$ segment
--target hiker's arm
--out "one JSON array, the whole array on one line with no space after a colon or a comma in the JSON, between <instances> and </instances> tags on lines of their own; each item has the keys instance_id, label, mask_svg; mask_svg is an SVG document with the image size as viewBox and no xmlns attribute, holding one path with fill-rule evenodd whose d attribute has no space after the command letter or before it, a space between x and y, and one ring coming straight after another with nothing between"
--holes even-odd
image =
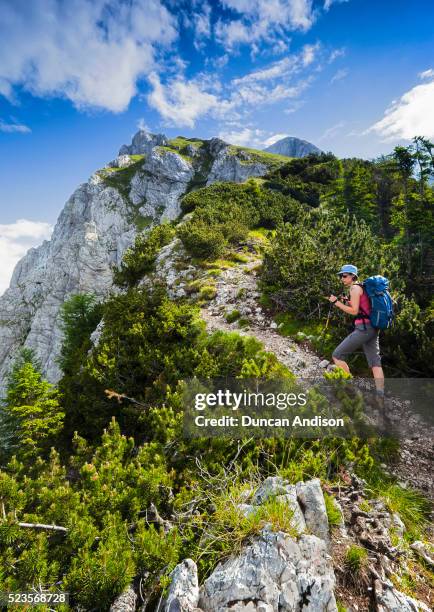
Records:
<instances>
[{"instance_id":1,"label":"hiker's arm","mask_svg":"<svg viewBox=\"0 0 434 612\"><path fill-rule=\"evenodd\" d=\"M350 305L345 305L338 299L333 295L329 296L329 301L344 312L351 315L356 315L359 311L359 305L360 301L361 291L359 287L352 287L350 293L350 299L351 297Z\"/></svg>"}]
</instances>

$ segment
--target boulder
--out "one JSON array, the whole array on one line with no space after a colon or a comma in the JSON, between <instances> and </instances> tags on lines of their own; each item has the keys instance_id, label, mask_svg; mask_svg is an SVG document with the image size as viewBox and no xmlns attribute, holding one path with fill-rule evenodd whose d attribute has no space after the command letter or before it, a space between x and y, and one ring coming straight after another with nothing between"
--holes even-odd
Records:
<instances>
[{"instance_id":1,"label":"boulder","mask_svg":"<svg viewBox=\"0 0 434 612\"><path fill-rule=\"evenodd\" d=\"M324 498L319 479L316 478L306 482L298 482L296 486L297 498L303 512L307 529L313 534L327 542L329 539L329 526L327 513Z\"/></svg>"},{"instance_id":2,"label":"boulder","mask_svg":"<svg viewBox=\"0 0 434 612\"><path fill-rule=\"evenodd\" d=\"M432 554L424 544L420 541L416 541L410 545L410 548L417 553L417 555L421 557L428 565L434 568L434 559Z\"/></svg>"},{"instance_id":3,"label":"boulder","mask_svg":"<svg viewBox=\"0 0 434 612\"><path fill-rule=\"evenodd\" d=\"M145 130L139 130L133 137L131 145L123 145L120 149L119 156L128 155L149 154L155 146L166 146L168 143L167 138L162 134L153 134Z\"/></svg>"},{"instance_id":4,"label":"boulder","mask_svg":"<svg viewBox=\"0 0 434 612\"><path fill-rule=\"evenodd\" d=\"M206 580L200 590L199 607L206 612L241 611L251 610L269 612L277 610L281 612L292 611L301 609L312 612L333 612L337 610L333 591L335 580L330 558L327 554L325 542L312 535L303 535L296 541L283 532L274 532L264 529L254 541L243 549L240 555L232 557L220 564Z\"/></svg>"},{"instance_id":5,"label":"boulder","mask_svg":"<svg viewBox=\"0 0 434 612\"><path fill-rule=\"evenodd\" d=\"M197 567L195 562L190 559L185 559L176 566L170 575L172 579L163 608L164 612L191 612L197 609L199 594Z\"/></svg>"},{"instance_id":6,"label":"boulder","mask_svg":"<svg viewBox=\"0 0 434 612\"><path fill-rule=\"evenodd\" d=\"M136 608L137 600L137 595L134 590L132 586L129 586L122 594L118 596L111 606L108 612L134 612Z\"/></svg>"},{"instance_id":7,"label":"boulder","mask_svg":"<svg viewBox=\"0 0 434 612\"><path fill-rule=\"evenodd\" d=\"M376 609L379 612L432 612L426 604L407 595L397 590L390 581L381 581L377 579L374 583L374 590Z\"/></svg>"}]
</instances>

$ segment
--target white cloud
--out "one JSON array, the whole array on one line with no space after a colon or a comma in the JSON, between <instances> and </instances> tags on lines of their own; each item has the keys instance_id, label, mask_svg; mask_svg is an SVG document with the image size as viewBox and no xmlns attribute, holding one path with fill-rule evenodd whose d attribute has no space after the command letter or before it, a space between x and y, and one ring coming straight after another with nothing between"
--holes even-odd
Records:
<instances>
[{"instance_id":1,"label":"white cloud","mask_svg":"<svg viewBox=\"0 0 434 612\"><path fill-rule=\"evenodd\" d=\"M344 3L348 2L350 0L324 0L324 10L327 11L328 11L333 4L337 4Z\"/></svg>"},{"instance_id":2,"label":"white cloud","mask_svg":"<svg viewBox=\"0 0 434 612\"><path fill-rule=\"evenodd\" d=\"M30 133L31 129L27 126L23 124L20 124L16 122L6 122L0 118L0 132L9 133Z\"/></svg>"},{"instance_id":3,"label":"white cloud","mask_svg":"<svg viewBox=\"0 0 434 612\"><path fill-rule=\"evenodd\" d=\"M327 140L334 137L335 136L340 132L345 125L345 121L341 121L336 124L330 127L324 131L322 135L318 138L318 142L323 142L321 141Z\"/></svg>"},{"instance_id":4,"label":"white cloud","mask_svg":"<svg viewBox=\"0 0 434 612\"><path fill-rule=\"evenodd\" d=\"M277 133L267 138L263 143L263 147L268 147L280 140L289 136L289 134L283 133Z\"/></svg>"},{"instance_id":5,"label":"white cloud","mask_svg":"<svg viewBox=\"0 0 434 612\"><path fill-rule=\"evenodd\" d=\"M25 254L29 248L39 245L45 239L49 238L53 229L48 223L32 221L21 219L11 224L0 224L0 260L2 264L0 268L0 295L4 292L9 285L13 270L16 264Z\"/></svg>"},{"instance_id":6,"label":"white cloud","mask_svg":"<svg viewBox=\"0 0 434 612\"><path fill-rule=\"evenodd\" d=\"M262 131L262 130L246 127L240 130L226 131L221 131L219 134L219 138L231 144L256 148L261 148L263 144L266 132Z\"/></svg>"},{"instance_id":7,"label":"white cloud","mask_svg":"<svg viewBox=\"0 0 434 612\"><path fill-rule=\"evenodd\" d=\"M330 81L331 84L344 79L349 74L349 70L347 69L340 69L334 74Z\"/></svg>"},{"instance_id":8,"label":"white cloud","mask_svg":"<svg viewBox=\"0 0 434 612\"><path fill-rule=\"evenodd\" d=\"M204 45L205 40L210 38L211 34L211 9L210 4L204 3L201 7L202 12L195 13L193 16L194 28L194 44L196 49L200 50Z\"/></svg>"},{"instance_id":9,"label":"white cloud","mask_svg":"<svg viewBox=\"0 0 434 612\"><path fill-rule=\"evenodd\" d=\"M335 49L331 52L329 57L328 62L331 63L340 57L344 57L346 54L346 50L345 48L341 48L339 49Z\"/></svg>"},{"instance_id":10,"label":"white cloud","mask_svg":"<svg viewBox=\"0 0 434 612\"><path fill-rule=\"evenodd\" d=\"M226 48L230 49L242 44L252 44L265 41L269 45L282 38L284 32L300 30L307 31L314 23L316 16L313 6L312 0L223 0L224 7L232 9L241 16L228 22L219 21L216 25L216 37Z\"/></svg>"},{"instance_id":11,"label":"white cloud","mask_svg":"<svg viewBox=\"0 0 434 612\"><path fill-rule=\"evenodd\" d=\"M173 80L166 84L162 84L158 75L154 72L149 79L153 87L153 91L148 96L148 102L151 107L155 108L166 121L172 125L194 127L196 119L207 115L213 112L218 115L229 109L232 104L227 101L221 100L214 94L209 93L205 91L201 84L194 81L187 81L182 77Z\"/></svg>"},{"instance_id":12,"label":"white cloud","mask_svg":"<svg viewBox=\"0 0 434 612\"><path fill-rule=\"evenodd\" d=\"M401 138L410 140L415 136L421 135L430 138L434 138L434 114L432 110L434 107L434 80L414 87L405 93L386 110L383 118L370 127L365 133L375 132L381 136L386 140L392 140Z\"/></svg>"},{"instance_id":13,"label":"white cloud","mask_svg":"<svg viewBox=\"0 0 434 612\"><path fill-rule=\"evenodd\" d=\"M159 0L132 0L128 2L109 0L34 0L30 2L4 2L0 4L0 93L12 98L15 86L22 87L36 96L60 96L70 99L77 108L95 107L115 112L123 111L136 93L136 84L138 79L154 68L156 49L170 44L177 35L174 18Z\"/></svg>"},{"instance_id":14,"label":"white cloud","mask_svg":"<svg viewBox=\"0 0 434 612\"><path fill-rule=\"evenodd\" d=\"M259 149L263 149L288 136L286 133L277 133L271 134L270 132L247 126L240 129L224 130L220 131L218 135L221 139L231 144Z\"/></svg>"},{"instance_id":15,"label":"white cloud","mask_svg":"<svg viewBox=\"0 0 434 612\"><path fill-rule=\"evenodd\" d=\"M139 118L139 119L137 122L137 128L144 131L151 132L151 128L149 126L145 121L144 118Z\"/></svg>"},{"instance_id":16,"label":"white cloud","mask_svg":"<svg viewBox=\"0 0 434 612\"><path fill-rule=\"evenodd\" d=\"M308 66L316 59L317 53L320 48L320 43L318 42L315 44L307 44L303 47L302 54L302 60L303 66Z\"/></svg>"},{"instance_id":17,"label":"white cloud","mask_svg":"<svg viewBox=\"0 0 434 612\"><path fill-rule=\"evenodd\" d=\"M252 71L227 83L223 83L216 77L216 73L201 73L189 82L182 73L174 78L168 77L164 82L156 72L150 75L149 80L153 89L147 98L149 105L157 110L169 125L194 127L196 120L202 117L209 116L227 121L238 117L254 108L270 105L283 100L296 100L311 85L315 74L321 67L321 45L317 43L313 45L305 45L298 54L289 55L281 60L272 62L260 69ZM292 111L300 107L294 104Z\"/></svg>"},{"instance_id":18,"label":"white cloud","mask_svg":"<svg viewBox=\"0 0 434 612\"><path fill-rule=\"evenodd\" d=\"M297 64L297 60L296 56L290 56L275 62L267 67L260 70L253 71L240 78L234 79L232 82L234 86L238 86L259 81L265 81L281 77L285 75L292 74L295 70Z\"/></svg>"},{"instance_id":19,"label":"white cloud","mask_svg":"<svg viewBox=\"0 0 434 612\"><path fill-rule=\"evenodd\" d=\"M419 78L424 80L425 79L430 79L434 77L434 69L430 68L432 69L428 69L419 73Z\"/></svg>"}]
</instances>

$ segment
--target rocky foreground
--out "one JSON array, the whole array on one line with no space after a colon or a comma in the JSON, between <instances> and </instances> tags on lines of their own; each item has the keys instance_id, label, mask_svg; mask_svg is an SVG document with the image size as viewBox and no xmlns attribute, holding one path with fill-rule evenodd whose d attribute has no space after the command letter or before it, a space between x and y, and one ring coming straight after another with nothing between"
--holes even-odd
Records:
<instances>
[{"instance_id":1,"label":"rocky foreground","mask_svg":"<svg viewBox=\"0 0 434 612\"><path fill-rule=\"evenodd\" d=\"M412 554L423 555L432 563L426 548L420 543L408 551L391 541L390 532L403 536L405 528L399 516L388 512L379 500L367 511L359 507L366 501L365 482L354 476L348 476L348 484L331 491L340 519L332 526L329 522L324 495L319 479L291 484L279 477L269 477L238 507L241 514L248 516L268 500L273 499L285 505L293 527L290 533L273 529L271 525L265 526L259 535L245 542L240 553L222 560L203 583L199 584L196 563L191 559L184 559L173 571L167 597L159 602L158 609L167 612L292 612L304 610L312 612L334 612L339 610L336 601L344 601L347 612L374 610L381 612L425 612L431 609L427 603L415 599L398 590L390 578ZM136 591L132 586L112 604L111 612L134 612L138 599ZM350 567L343 551L362 545L369 553L361 568ZM430 595L421 578L420 591L422 597L429 601ZM145 612L146 604L140 609Z\"/></svg>"}]
</instances>

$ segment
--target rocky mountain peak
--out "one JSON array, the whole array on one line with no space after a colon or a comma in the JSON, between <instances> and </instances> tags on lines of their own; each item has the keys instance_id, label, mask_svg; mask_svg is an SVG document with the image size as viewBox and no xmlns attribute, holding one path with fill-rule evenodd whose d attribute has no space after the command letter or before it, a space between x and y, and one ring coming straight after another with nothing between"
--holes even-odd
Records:
<instances>
[{"instance_id":1,"label":"rocky mountain peak","mask_svg":"<svg viewBox=\"0 0 434 612\"><path fill-rule=\"evenodd\" d=\"M133 137L131 145L123 145L119 151L119 156L126 155L136 155L149 154L155 146L167 146L168 140L164 134L153 134L145 130L139 130Z\"/></svg>"},{"instance_id":2,"label":"rocky mountain peak","mask_svg":"<svg viewBox=\"0 0 434 612\"><path fill-rule=\"evenodd\" d=\"M20 350L25 347L33 350L42 367L43 375L55 383L61 375L58 362L62 341L60 310L63 303L74 293L92 293L101 300L111 291L113 269L120 264L124 252L133 242L136 234L165 219L172 220L179 216L181 199L186 192L220 181L242 182L253 176L263 176L272 167L285 163L285 159L232 146L217 137L207 140L179 137L171 139L162 134L154 134L140 129L134 136L131 145L122 145L118 157L96 172L72 194L59 217L51 239L36 249L31 249L17 265L9 288L0 299L0 386Z\"/></svg>"},{"instance_id":3,"label":"rocky mountain peak","mask_svg":"<svg viewBox=\"0 0 434 612\"><path fill-rule=\"evenodd\" d=\"M304 157L312 153L320 154L322 151L310 142L294 137L286 137L281 139L264 149L264 151L278 154L290 157Z\"/></svg>"}]
</instances>

